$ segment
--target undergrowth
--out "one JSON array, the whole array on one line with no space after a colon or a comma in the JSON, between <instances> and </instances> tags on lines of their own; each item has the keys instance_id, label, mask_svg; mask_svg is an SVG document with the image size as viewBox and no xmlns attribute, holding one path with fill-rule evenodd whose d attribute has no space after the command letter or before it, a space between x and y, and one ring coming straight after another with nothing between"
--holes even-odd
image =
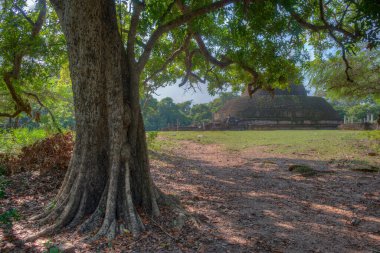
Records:
<instances>
[{"instance_id":1,"label":"undergrowth","mask_svg":"<svg viewBox=\"0 0 380 253\"><path fill-rule=\"evenodd\" d=\"M371 142L371 146L375 151L380 152L380 130L375 130L373 131L368 131L364 132L364 134Z\"/></svg>"},{"instance_id":2,"label":"undergrowth","mask_svg":"<svg viewBox=\"0 0 380 253\"><path fill-rule=\"evenodd\" d=\"M72 131L64 134L55 134L48 136L40 133L28 138L27 140L19 135L17 138L21 138L22 139L13 140L14 145L16 146L21 143L21 140L26 140L22 147L18 146L17 151L9 149L3 149L7 151L0 153L0 165L7 174L12 174L20 172L24 170L38 170L42 173L44 173L51 169L66 169L70 160L74 143ZM5 141L3 139L3 143L11 142L9 139ZM34 142L30 143L33 139Z\"/></svg>"},{"instance_id":3,"label":"undergrowth","mask_svg":"<svg viewBox=\"0 0 380 253\"><path fill-rule=\"evenodd\" d=\"M43 129L30 129L26 128L6 129L0 129L0 136L1 134L0 143L0 153L5 154L13 154L11 155L18 154L21 150L21 148L27 146L31 145L37 141L45 138L52 134L52 133Z\"/></svg>"},{"instance_id":4,"label":"undergrowth","mask_svg":"<svg viewBox=\"0 0 380 253\"><path fill-rule=\"evenodd\" d=\"M12 225L13 221L16 221L20 219L20 215L16 209L14 208L12 208L8 210L1 214L0 215L0 224L7 225Z\"/></svg>"},{"instance_id":5,"label":"undergrowth","mask_svg":"<svg viewBox=\"0 0 380 253\"><path fill-rule=\"evenodd\" d=\"M6 196L6 194L5 189L9 182L8 181L5 176L6 172L6 170L0 163L0 199L4 199Z\"/></svg>"}]
</instances>

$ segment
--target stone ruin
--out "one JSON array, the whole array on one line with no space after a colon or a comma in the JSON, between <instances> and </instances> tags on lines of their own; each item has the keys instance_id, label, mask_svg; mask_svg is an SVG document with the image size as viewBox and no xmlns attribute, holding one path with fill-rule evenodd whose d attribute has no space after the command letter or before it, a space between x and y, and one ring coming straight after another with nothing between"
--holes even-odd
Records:
<instances>
[{"instance_id":1,"label":"stone ruin","mask_svg":"<svg viewBox=\"0 0 380 253\"><path fill-rule=\"evenodd\" d=\"M273 94L263 90L257 91L251 98L247 95L242 95L241 97L230 100L217 112L213 116L213 123L208 126L209 129L234 129L238 130L261 129L336 129L342 122L338 114L328 102L323 97L307 96L306 88L302 85L291 85L288 89L284 90L276 89Z\"/></svg>"}]
</instances>

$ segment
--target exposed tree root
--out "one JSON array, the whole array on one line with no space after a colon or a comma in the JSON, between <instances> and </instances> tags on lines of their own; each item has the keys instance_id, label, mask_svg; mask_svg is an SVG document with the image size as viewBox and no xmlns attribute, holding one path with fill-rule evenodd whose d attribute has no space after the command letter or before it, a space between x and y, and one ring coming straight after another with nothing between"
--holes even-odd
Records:
<instances>
[{"instance_id":1,"label":"exposed tree root","mask_svg":"<svg viewBox=\"0 0 380 253\"><path fill-rule=\"evenodd\" d=\"M44 211L43 214L33 217L32 219L42 225L46 225L42 230L26 239L28 241L33 241L40 237L60 232L63 229L70 229L77 228L76 231L82 234L96 231L95 235L86 237L85 242L91 242L106 236L109 239L113 239L117 234L126 230L130 231L133 236L137 236L144 230L144 226L136 209L132 191L130 167L130 162L119 163L117 159L113 162L114 166L110 170L110 174L106 185L95 209L89 213L88 210L89 197L85 173L83 170L76 173L70 173L66 178L65 183L71 183L71 187L63 186L59 196L55 199L59 200L53 207ZM154 202L149 204L151 212L146 211L148 215L152 215L159 213L158 206L156 200L158 195L162 195L154 189L144 192L153 193L148 199ZM147 210L143 205L141 210ZM149 186L154 184L150 181ZM53 220L53 224L48 224ZM80 166L81 170L85 167Z\"/></svg>"}]
</instances>

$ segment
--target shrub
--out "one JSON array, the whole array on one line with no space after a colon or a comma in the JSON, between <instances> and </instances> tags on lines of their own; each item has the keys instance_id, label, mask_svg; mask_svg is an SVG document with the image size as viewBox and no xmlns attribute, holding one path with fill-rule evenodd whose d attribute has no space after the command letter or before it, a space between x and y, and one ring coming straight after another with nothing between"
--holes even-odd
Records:
<instances>
[{"instance_id":1,"label":"shrub","mask_svg":"<svg viewBox=\"0 0 380 253\"><path fill-rule=\"evenodd\" d=\"M0 215L0 224L4 224L6 225L13 224L11 223L15 220L19 220L20 218L20 216L17 210L13 208L10 209L1 214Z\"/></svg>"},{"instance_id":2,"label":"shrub","mask_svg":"<svg viewBox=\"0 0 380 253\"><path fill-rule=\"evenodd\" d=\"M150 131L148 132L147 133L147 140L148 144L149 144L153 143L158 136L158 132L156 131Z\"/></svg>"},{"instance_id":3,"label":"shrub","mask_svg":"<svg viewBox=\"0 0 380 253\"><path fill-rule=\"evenodd\" d=\"M0 175L0 199L2 199L6 197L5 189L8 184L8 179L7 181L4 175Z\"/></svg>"},{"instance_id":4,"label":"shrub","mask_svg":"<svg viewBox=\"0 0 380 253\"><path fill-rule=\"evenodd\" d=\"M16 156L7 156L3 157L3 162L8 170L12 174L17 173L24 170L39 170L42 174L53 168L60 169L67 169L71 157L73 146L73 134L69 132L65 134L56 134L36 142L31 145L23 147L20 154Z\"/></svg>"}]
</instances>

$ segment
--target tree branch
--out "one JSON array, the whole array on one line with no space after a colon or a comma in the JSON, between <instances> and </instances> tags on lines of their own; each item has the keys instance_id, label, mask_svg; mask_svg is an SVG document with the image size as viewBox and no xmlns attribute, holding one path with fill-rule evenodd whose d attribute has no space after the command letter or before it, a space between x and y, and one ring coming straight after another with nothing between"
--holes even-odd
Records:
<instances>
[{"instance_id":1,"label":"tree branch","mask_svg":"<svg viewBox=\"0 0 380 253\"><path fill-rule=\"evenodd\" d=\"M144 8L144 4L137 1L133 1L133 11L131 19L128 33L127 46L127 56L130 66L132 66L136 64L136 62L134 50L136 38L138 24L141 12Z\"/></svg>"},{"instance_id":2,"label":"tree branch","mask_svg":"<svg viewBox=\"0 0 380 253\"><path fill-rule=\"evenodd\" d=\"M64 17L65 3L67 1L63 0L50 0L50 3L53 5L54 9L58 15L61 23L62 22L63 22Z\"/></svg>"},{"instance_id":3,"label":"tree branch","mask_svg":"<svg viewBox=\"0 0 380 253\"><path fill-rule=\"evenodd\" d=\"M325 30L332 30L341 33L347 37L349 37L353 39L357 39L359 36L358 34L350 32L338 26L334 26L327 23L327 22L323 25L319 25L313 24L308 22L304 19L298 14L291 10L290 9L290 13L293 18L302 26L305 28L314 32L317 32Z\"/></svg>"},{"instance_id":4,"label":"tree branch","mask_svg":"<svg viewBox=\"0 0 380 253\"><path fill-rule=\"evenodd\" d=\"M29 44L26 49L20 50L15 56L13 60L13 64L12 70L7 72L3 73L3 79L10 94L12 98L16 105L16 113L17 111L28 113L26 114L31 115L31 108L30 104L26 101L22 99L22 98L17 92L13 84L13 80L17 80L20 74L23 57L25 56L27 50L30 46ZM40 11L38 16L36 22L33 22L32 32L30 38L31 41L33 41L39 33L41 29L46 16L46 0L39 0L37 7Z\"/></svg>"},{"instance_id":5,"label":"tree branch","mask_svg":"<svg viewBox=\"0 0 380 253\"><path fill-rule=\"evenodd\" d=\"M350 78L350 76L348 72L351 68L348 61L346 57L346 49L344 45L335 35L333 31L328 24L325 17L323 4L323 0L319 0L319 3L320 17L322 21L327 27L329 34L334 40L341 48L342 52L342 57L345 64L345 72L347 80L347 81L352 82L354 81Z\"/></svg>"},{"instance_id":6,"label":"tree branch","mask_svg":"<svg viewBox=\"0 0 380 253\"><path fill-rule=\"evenodd\" d=\"M221 0L216 2L215 2L203 7L195 9L178 17L175 19L164 24L160 26L154 31L150 37L142 54L138 62L138 70L141 72L148 60L151 52L155 44L162 35L167 32L192 20L199 16L206 14L210 12L221 8L231 3L237 2L239 0Z\"/></svg>"},{"instance_id":7,"label":"tree branch","mask_svg":"<svg viewBox=\"0 0 380 253\"><path fill-rule=\"evenodd\" d=\"M182 52L187 48L189 43L191 39L191 34L188 34L185 39L184 43L176 50L170 55L161 67L155 71L148 77L144 80L143 84L145 85L149 81L155 77L156 75L165 70L168 65Z\"/></svg>"},{"instance_id":8,"label":"tree branch","mask_svg":"<svg viewBox=\"0 0 380 253\"><path fill-rule=\"evenodd\" d=\"M62 131L57 122L54 115L49 108L45 106L36 94L29 92L25 92L23 93L34 98L40 106L46 109L51 117L54 125L60 134L61 132L62 134Z\"/></svg>"},{"instance_id":9,"label":"tree branch","mask_svg":"<svg viewBox=\"0 0 380 253\"><path fill-rule=\"evenodd\" d=\"M225 58L224 60L219 60L213 56L212 55L206 47L205 43L204 43L202 38L201 38L200 34L196 33L194 35L194 39L195 39L199 47L200 51L205 58L210 62L215 65L221 68L224 68L232 64L234 62L229 59Z\"/></svg>"},{"instance_id":10,"label":"tree branch","mask_svg":"<svg viewBox=\"0 0 380 253\"><path fill-rule=\"evenodd\" d=\"M231 61L232 60L225 56L220 60L213 56L207 48L200 34L195 32L193 36L194 37L198 45L200 53L205 57L205 59L214 65L223 68L227 67L232 64L235 63L237 64L246 71L251 74L253 78L252 82L248 85L247 89L250 96L259 89L262 87L258 85L257 86L259 74L253 69L244 63ZM197 79L202 81L199 76L194 74L191 70L191 65L190 70L188 69L185 79L181 82L180 86L185 84L188 78L188 76L192 76ZM176 0L176 3L179 9L184 13L188 11L186 7L181 0ZM253 89L254 85L256 87Z\"/></svg>"},{"instance_id":11,"label":"tree branch","mask_svg":"<svg viewBox=\"0 0 380 253\"><path fill-rule=\"evenodd\" d=\"M35 24L27 15L22 8L21 8L16 4L14 4L15 7L24 17L33 27Z\"/></svg>"},{"instance_id":12,"label":"tree branch","mask_svg":"<svg viewBox=\"0 0 380 253\"><path fill-rule=\"evenodd\" d=\"M169 4L166 10L163 14L158 20L158 24L162 23L165 19L168 14L169 14L173 7L175 3L175 0Z\"/></svg>"},{"instance_id":13,"label":"tree branch","mask_svg":"<svg viewBox=\"0 0 380 253\"><path fill-rule=\"evenodd\" d=\"M258 84L259 73L252 68L245 64L241 62L236 62L226 57L222 57L224 58L223 60L219 60L217 59L209 52L204 43L203 40L199 34L195 33L194 36L195 40L196 40L201 52L208 61L217 66L223 68L227 67L232 64L234 64L234 63L238 65L247 72L250 73L253 78L252 82L248 84L248 92L250 96L259 89L263 87L262 86Z\"/></svg>"}]
</instances>

